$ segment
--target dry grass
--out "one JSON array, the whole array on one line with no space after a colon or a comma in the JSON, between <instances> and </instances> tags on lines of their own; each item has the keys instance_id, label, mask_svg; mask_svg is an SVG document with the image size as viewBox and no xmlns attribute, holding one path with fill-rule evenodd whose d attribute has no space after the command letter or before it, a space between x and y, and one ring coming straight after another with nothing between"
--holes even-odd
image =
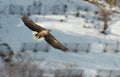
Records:
<instances>
[{"instance_id":1,"label":"dry grass","mask_svg":"<svg viewBox=\"0 0 120 77\"><path fill-rule=\"evenodd\" d=\"M26 58L20 54L16 54L18 55L15 57L17 61L13 62L13 64L9 63L5 63L5 65L1 68L0 69L0 77L46 77L45 75L47 74L44 70L46 69L41 69L40 65L38 69L38 65L32 64L32 62L30 58L26 60ZM64 69L57 69L53 71L55 72L49 74L52 74L53 77L82 77L82 75L81 71L79 71L73 68L75 67L75 66L71 64L67 64L69 65L66 65ZM49 70L46 72L51 72L51 70ZM50 76L46 76L48 77Z\"/></svg>"},{"instance_id":2,"label":"dry grass","mask_svg":"<svg viewBox=\"0 0 120 77\"><path fill-rule=\"evenodd\" d=\"M12 64L8 64L2 69L6 69L5 73L6 71L7 73L7 77L43 77L43 71L36 67L38 66L34 65L33 65L28 62L19 64L10 65ZM0 77L1 77L1 76L0 75Z\"/></svg>"},{"instance_id":3,"label":"dry grass","mask_svg":"<svg viewBox=\"0 0 120 77\"><path fill-rule=\"evenodd\" d=\"M44 71L40 69L35 65L31 63L29 59L25 60L25 58L19 54L17 54L16 58L15 56L16 60L16 61L12 63L8 63L7 61L7 63L3 63L3 67L0 68L0 77L43 77L43 73Z\"/></svg>"},{"instance_id":4,"label":"dry grass","mask_svg":"<svg viewBox=\"0 0 120 77\"><path fill-rule=\"evenodd\" d=\"M83 75L83 70L77 69L75 68L76 66L72 64L67 64L69 65L66 65L65 69L60 70L60 69L55 70L54 77L83 77L82 73Z\"/></svg>"},{"instance_id":5,"label":"dry grass","mask_svg":"<svg viewBox=\"0 0 120 77\"><path fill-rule=\"evenodd\" d=\"M41 69L41 68L40 64L38 69L38 65L32 64L32 62L30 58L26 60L27 59L23 56L19 54L18 53L16 57L17 61L13 62L13 64L9 63L5 63L3 67L2 65L0 68L0 77L49 77L49 75L51 75L50 77L84 77L84 70L78 69L78 66L71 64L66 64L64 68L53 70L52 69L45 71L45 69ZM98 75L95 76L97 77L101 76L99 75L99 71L98 70ZM109 76L111 76L111 73L113 72L110 72ZM54 72L51 72L52 71Z\"/></svg>"}]
</instances>

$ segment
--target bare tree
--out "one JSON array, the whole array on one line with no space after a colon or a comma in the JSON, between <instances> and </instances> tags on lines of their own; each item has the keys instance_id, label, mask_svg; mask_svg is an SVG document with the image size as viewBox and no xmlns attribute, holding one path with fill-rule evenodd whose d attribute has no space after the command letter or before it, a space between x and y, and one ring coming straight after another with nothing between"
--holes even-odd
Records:
<instances>
[{"instance_id":1,"label":"bare tree","mask_svg":"<svg viewBox=\"0 0 120 77\"><path fill-rule=\"evenodd\" d=\"M94 0L83 0L93 4L97 7L99 8L97 9L101 9L95 14L99 14L101 16L103 23L103 27L101 31L99 32L106 34L105 32L108 27L108 22L110 18L111 14L112 16L112 11L108 10L105 9L105 4L100 3Z\"/></svg>"},{"instance_id":2,"label":"bare tree","mask_svg":"<svg viewBox=\"0 0 120 77\"><path fill-rule=\"evenodd\" d=\"M105 9L100 7L100 11L98 12L102 18L103 24L103 30L102 28L101 33L105 33L105 32L108 27L108 22L112 13L111 13Z\"/></svg>"}]
</instances>

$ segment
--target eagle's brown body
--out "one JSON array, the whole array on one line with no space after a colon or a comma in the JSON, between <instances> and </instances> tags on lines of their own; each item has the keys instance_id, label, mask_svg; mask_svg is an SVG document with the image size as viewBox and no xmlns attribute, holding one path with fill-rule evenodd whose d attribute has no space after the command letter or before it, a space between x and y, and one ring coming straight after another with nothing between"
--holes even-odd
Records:
<instances>
[{"instance_id":1,"label":"eagle's brown body","mask_svg":"<svg viewBox=\"0 0 120 77\"><path fill-rule=\"evenodd\" d=\"M38 33L34 36L39 39L39 38L44 37L47 42L48 43L52 46L57 49L59 49L63 51L66 51L68 49L62 45L50 32L50 30L43 28L40 26L36 24L26 16L23 16L22 19L24 23L27 27L33 31L36 31Z\"/></svg>"}]
</instances>

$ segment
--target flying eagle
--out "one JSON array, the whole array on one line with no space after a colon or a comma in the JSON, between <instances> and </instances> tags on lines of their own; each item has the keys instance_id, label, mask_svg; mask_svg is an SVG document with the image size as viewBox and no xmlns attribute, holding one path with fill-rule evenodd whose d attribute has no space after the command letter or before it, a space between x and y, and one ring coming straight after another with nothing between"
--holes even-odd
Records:
<instances>
[{"instance_id":1,"label":"flying eagle","mask_svg":"<svg viewBox=\"0 0 120 77\"><path fill-rule=\"evenodd\" d=\"M36 38L41 39L39 38L44 37L47 43L48 43L52 46L57 49L59 49L63 51L66 51L68 49L58 41L50 32L52 30L46 29L38 25L31 20L26 16L24 16L23 15L22 20L27 27L33 31L36 31L37 33L35 35Z\"/></svg>"}]
</instances>

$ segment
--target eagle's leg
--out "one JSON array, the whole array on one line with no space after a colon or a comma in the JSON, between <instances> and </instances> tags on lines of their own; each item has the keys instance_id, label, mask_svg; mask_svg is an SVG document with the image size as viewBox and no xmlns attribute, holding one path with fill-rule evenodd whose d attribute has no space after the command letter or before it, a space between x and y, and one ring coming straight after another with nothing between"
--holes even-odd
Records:
<instances>
[{"instance_id":1,"label":"eagle's leg","mask_svg":"<svg viewBox=\"0 0 120 77\"><path fill-rule=\"evenodd\" d=\"M36 34L35 35L36 38L39 39L42 37L44 37L44 36L49 34L51 30L48 29L46 30L41 31Z\"/></svg>"}]
</instances>

